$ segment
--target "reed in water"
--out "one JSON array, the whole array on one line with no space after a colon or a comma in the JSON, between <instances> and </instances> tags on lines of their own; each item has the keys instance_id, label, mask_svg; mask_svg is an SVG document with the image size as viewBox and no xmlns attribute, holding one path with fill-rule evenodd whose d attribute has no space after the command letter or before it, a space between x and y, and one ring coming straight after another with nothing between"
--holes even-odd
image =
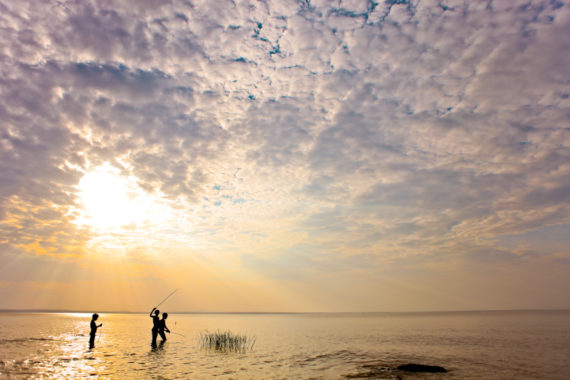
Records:
<instances>
[{"instance_id":1,"label":"reed in water","mask_svg":"<svg viewBox=\"0 0 570 380\"><path fill-rule=\"evenodd\" d=\"M251 336L236 334L229 331L221 331L217 331L212 333L207 331L200 334L201 347L205 349L209 349L221 351L234 351L232 352L251 350L255 344L256 338Z\"/></svg>"}]
</instances>

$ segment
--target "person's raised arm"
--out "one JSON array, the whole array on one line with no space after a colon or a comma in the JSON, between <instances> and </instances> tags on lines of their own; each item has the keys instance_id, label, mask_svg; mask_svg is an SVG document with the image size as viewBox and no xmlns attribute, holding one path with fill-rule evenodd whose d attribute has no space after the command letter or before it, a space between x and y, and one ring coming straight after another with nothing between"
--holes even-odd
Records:
<instances>
[{"instance_id":1,"label":"person's raised arm","mask_svg":"<svg viewBox=\"0 0 570 380\"><path fill-rule=\"evenodd\" d=\"M149 315L152 319L153 316L153 312L157 309L155 308L153 308L150 313Z\"/></svg>"}]
</instances>

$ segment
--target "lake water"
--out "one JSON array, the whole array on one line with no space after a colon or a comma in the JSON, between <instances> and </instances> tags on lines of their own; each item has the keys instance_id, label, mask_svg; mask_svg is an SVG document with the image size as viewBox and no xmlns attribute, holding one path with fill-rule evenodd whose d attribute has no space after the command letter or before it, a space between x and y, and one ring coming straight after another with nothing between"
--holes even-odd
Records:
<instances>
[{"instance_id":1,"label":"lake water","mask_svg":"<svg viewBox=\"0 0 570 380\"><path fill-rule=\"evenodd\" d=\"M90 315L57 313L0 313L0 378L12 379L31 378L192 379L344 379L348 378L417 379L570 379L570 311L511 311L501 312L321 314L169 314L168 325L172 332L165 344L155 349L150 348L152 320L145 314L100 314L99 322L104 324L92 350L88 349ZM256 342L252 350L238 352L221 352L201 348L200 332L224 330L256 337ZM416 363L444 366L450 372L443 374L416 374L394 370L399 364Z\"/></svg>"}]
</instances>

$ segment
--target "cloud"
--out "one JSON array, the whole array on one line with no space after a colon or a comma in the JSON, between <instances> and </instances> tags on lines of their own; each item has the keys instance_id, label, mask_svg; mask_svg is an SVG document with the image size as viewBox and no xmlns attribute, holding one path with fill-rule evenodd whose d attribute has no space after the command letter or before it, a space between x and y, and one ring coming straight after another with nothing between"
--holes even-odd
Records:
<instances>
[{"instance_id":1,"label":"cloud","mask_svg":"<svg viewBox=\"0 0 570 380\"><path fill-rule=\"evenodd\" d=\"M429 257L435 263L460 253L476 260L500 251L516 260L532 260L520 254L525 238L536 231L568 225L569 131L569 36L570 6L564 2L360 1L260 2L238 1L79 1L41 3L0 1L0 84L0 226L2 250L65 256L90 254L101 241L101 235L91 226L76 224L83 207L77 184L86 173L108 164L162 206L170 218L161 229L140 223L116 230L108 238L128 252L146 249L158 253L170 240L194 252L207 252L260 273L287 265L286 277L307 278L317 273L376 271L401 261ZM564 252L533 247L535 254L555 261Z\"/></svg>"}]
</instances>

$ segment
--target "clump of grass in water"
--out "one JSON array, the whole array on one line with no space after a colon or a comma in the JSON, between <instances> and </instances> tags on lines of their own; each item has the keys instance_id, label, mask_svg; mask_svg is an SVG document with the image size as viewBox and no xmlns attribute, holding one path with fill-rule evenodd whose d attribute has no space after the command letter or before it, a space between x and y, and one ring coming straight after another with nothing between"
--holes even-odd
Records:
<instances>
[{"instance_id":1,"label":"clump of grass in water","mask_svg":"<svg viewBox=\"0 0 570 380\"><path fill-rule=\"evenodd\" d=\"M229 331L218 331L211 333L206 331L206 332L200 334L200 339L202 348L228 352L237 352L251 350L255 343L256 339L257 338L245 335L235 334Z\"/></svg>"}]
</instances>

